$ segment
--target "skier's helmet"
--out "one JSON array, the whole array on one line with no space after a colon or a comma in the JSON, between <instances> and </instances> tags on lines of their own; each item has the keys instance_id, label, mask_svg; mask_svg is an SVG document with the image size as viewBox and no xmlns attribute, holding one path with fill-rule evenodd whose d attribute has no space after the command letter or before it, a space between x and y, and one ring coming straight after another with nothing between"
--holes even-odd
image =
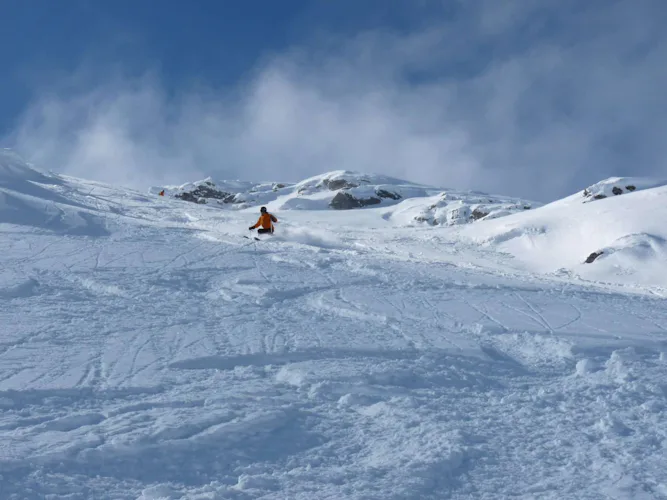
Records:
<instances>
[{"instance_id":1,"label":"skier's helmet","mask_svg":"<svg viewBox=\"0 0 667 500\"><path fill-rule=\"evenodd\" d=\"M261 213L265 213L267 211L266 207L262 206L264 207L261 207L260 211Z\"/></svg>"}]
</instances>

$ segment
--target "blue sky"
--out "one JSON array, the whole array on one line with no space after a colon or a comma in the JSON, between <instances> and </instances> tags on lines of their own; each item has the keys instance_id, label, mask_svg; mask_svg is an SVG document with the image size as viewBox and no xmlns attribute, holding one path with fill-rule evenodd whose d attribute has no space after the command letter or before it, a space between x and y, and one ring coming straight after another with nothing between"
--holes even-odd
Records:
<instances>
[{"instance_id":1,"label":"blue sky","mask_svg":"<svg viewBox=\"0 0 667 500\"><path fill-rule=\"evenodd\" d=\"M571 193L603 178L616 175L667 176L667 95L667 36L663 27L667 6L662 0L464 0L269 1L69 0L65 2L33 0L3 4L0 43L3 76L0 80L0 145L14 148L42 168L139 188L207 177L294 181L337 168L383 173L420 182L518 195L544 201Z\"/></svg>"},{"instance_id":2,"label":"blue sky","mask_svg":"<svg viewBox=\"0 0 667 500\"><path fill-rule=\"evenodd\" d=\"M0 133L11 130L14 121L35 94L45 89L49 84L77 71L84 65L105 70L121 67L127 76L139 76L147 70L159 69L164 87L177 93L181 87L198 81L217 87L232 86L265 57L299 44L307 45L319 31L333 32L342 37L361 31L386 28L404 30L421 22L419 13L442 10L443 6L426 5L416 9L399 0L365 0L352 8L336 2L316 2L308 0L267 0L235 1L201 0L193 2L166 0L68 0L64 2L45 0L30 0L26 2L9 2L3 6L3 23L0 32L0 54L7 76L0 80Z\"/></svg>"},{"instance_id":3,"label":"blue sky","mask_svg":"<svg viewBox=\"0 0 667 500\"><path fill-rule=\"evenodd\" d=\"M6 130L34 92L44 87L50 77L59 77L77 71L82 64L105 66L122 65L127 73L137 75L149 68L160 67L165 84L175 91L184 83L194 79L205 79L211 85L231 85L267 51L279 51L300 40L303 34L300 18L305 21L314 5L307 1L220 2L213 0L201 0L197 2L144 0L138 2L125 0L114 1L69 0L65 2L54 2L47 0L31 0L27 2L9 2L3 6L3 28L0 32L0 53L9 77L0 80L0 125Z\"/></svg>"}]
</instances>

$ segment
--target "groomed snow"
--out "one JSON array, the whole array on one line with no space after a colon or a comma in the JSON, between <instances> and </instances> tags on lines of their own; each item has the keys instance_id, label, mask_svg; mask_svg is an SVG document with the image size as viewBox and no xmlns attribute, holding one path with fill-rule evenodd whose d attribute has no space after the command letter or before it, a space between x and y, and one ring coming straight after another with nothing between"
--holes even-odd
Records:
<instances>
[{"instance_id":1,"label":"groomed snow","mask_svg":"<svg viewBox=\"0 0 667 500\"><path fill-rule=\"evenodd\" d=\"M611 267L602 267L598 279L577 277L582 252L616 244L657 250L665 232L643 220L647 213L664 214L665 190L657 188L575 206L548 207L461 227L403 226L382 207L348 211L299 210L278 212L277 234L258 242L247 238L258 207L231 211L64 177L45 176L0 187L4 196L34 202L33 210L6 217L7 206L0 209L0 499L409 499L420 498L667 499L667 308L658 283L619 279ZM560 255L547 247L564 235L578 248L558 263L574 265L569 272L547 274L529 265L534 247L524 242L541 233L552 239L538 247L545 262ZM634 252L635 265L662 270L656 258ZM582 223L604 235L583 241ZM620 242L631 234L649 235Z\"/></svg>"}]
</instances>

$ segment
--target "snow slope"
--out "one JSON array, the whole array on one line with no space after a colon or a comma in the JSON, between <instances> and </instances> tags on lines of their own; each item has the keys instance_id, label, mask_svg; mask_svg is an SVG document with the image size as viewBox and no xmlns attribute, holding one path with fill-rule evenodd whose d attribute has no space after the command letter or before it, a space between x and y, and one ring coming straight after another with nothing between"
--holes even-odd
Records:
<instances>
[{"instance_id":1,"label":"snow slope","mask_svg":"<svg viewBox=\"0 0 667 500\"><path fill-rule=\"evenodd\" d=\"M67 196L69 189L59 177L42 173L34 169L14 153L8 150L0 150L0 225L5 223L58 232L62 234L77 234L100 235L106 233L105 224L90 207L79 203Z\"/></svg>"},{"instance_id":2,"label":"snow slope","mask_svg":"<svg viewBox=\"0 0 667 500\"><path fill-rule=\"evenodd\" d=\"M556 223L556 206L464 227L404 227L387 215L387 206L357 211L298 210L279 212L278 234L258 241L243 238L257 208L229 211L63 177L32 178L30 170L2 188L4 195L91 218L105 230L63 234L62 225L3 218L0 233L0 499L323 499L504 498L667 499L667 307L654 286L582 280L568 274L541 275L517 266L493 245L483 246L470 237L501 234L501 222L522 230L541 220ZM618 221L637 199L659 209L664 192L648 190L577 206L580 211L615 212Z\"/></svg>"}]
</instances>

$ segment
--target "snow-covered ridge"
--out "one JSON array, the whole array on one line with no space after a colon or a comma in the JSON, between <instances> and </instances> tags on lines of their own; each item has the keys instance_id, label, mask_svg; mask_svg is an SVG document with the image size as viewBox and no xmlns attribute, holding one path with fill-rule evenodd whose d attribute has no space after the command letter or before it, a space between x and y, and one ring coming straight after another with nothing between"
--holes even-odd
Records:
<instances>
[{"instance_id":1,"label":"snow-covered ridge","mask_svg":"<svg viewBox=\"0 0 667 500\"><path fill-rule=\"evenodd\" d=\"M25 185L26 182L49 182L50 178L45 174L40 172L24 160L17 154L11 150L5 148L0 150L0 186L9 188L15 187L19 184Z\"/></svg>"},{"instance_id":2,"label":"snow-covered ridge","mask_svg":"<svg viewBox=\"0 0 667 500\"><path fill-rule=\"evenodd\" d=\"M40 172L11 150L3 149L0 153L0 224L5 223L57 232L63 234L90 234L100 235L106 233L105 224L97 211L72 197L62 178L56 175Z\"/></svg>"},{"instance_id":3,"label":"snow-covered ridge","mask_svg":"<svg viewBox=\"0 0 667 500\"><path fill-rule=\"evenodd\" d=\"M158 193L164 190L165 196L170 196L202 204L209 203L241 208L262 204L274 203L274 208L293 209L343 209L382 204L389 204L405 198L422 197L438 192L438 188L420 185L386 176L372 174L370 175L341 170L314 176L297 183L281 182L272 182L256 183L241 181L215 181L211 178L179 186L157 187L151 188L151 193Z\"/></svg>"},{"instance_id":4,"label":"snow-covered ridge","mask_svg":"<svg viewBox=\"0 0 667 500\"><path fill-rule=\"evenodd\" d=\"M584 190L582 194L585 202L597 200L643 190L667 185L667 181L647 178L627 177L611 177L590 186Z\"/></svg>"},{"instance_id":5,"label":"snow-covered ridge","mask_svg":"<svg viewBox=\"0 0 667 500\"><path fill-rule=\"evenodd\" d=\"M403 224L455 225L496 218L529 209L540 204L533 201L474 192L451 190L438 187L418 184L388 176L340 170L315 176L297 183L266 182L254 183L239 181L215 181L211 178L178 186L151 188L151 192L192 202L241 209L259 205L267 205L272 210L321 210L325 209L344 210L363 208L393 207L385 216Z\"/></svg>"},{"instance_id":6,"label":"snow-covered ridge","mask_svg":"<svg viewBox=\"0 0 667 500\"><path fill-rule=\"evenodd\" d=\"M627 194L634 193L667 185L667 180L663 179L636 177L610 177L589 186L584 189L562 199L551 202L555 207L566 204L575 204L588 203Z\"/></svg>"}]
</instances>

